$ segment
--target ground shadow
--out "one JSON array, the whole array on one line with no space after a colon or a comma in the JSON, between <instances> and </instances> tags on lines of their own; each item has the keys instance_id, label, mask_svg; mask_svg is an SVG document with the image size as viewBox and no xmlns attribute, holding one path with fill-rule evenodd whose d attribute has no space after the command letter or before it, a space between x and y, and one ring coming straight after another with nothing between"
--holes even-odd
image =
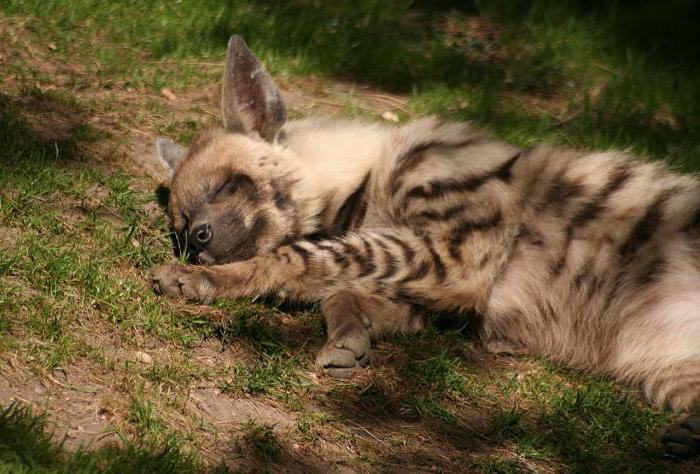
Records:
<instances>
[{"instance_id":1,"label":"ground shadow","mask_svg":"<svg viewBox=\"0 0 700 474\"><path fill-rule=\"evenodd\" d=\"M478 324L464 324L463 318L443 313L423 333L389 340L376 349L370 369L346 383L322 376L320 383L325 386L303 396L312 397L314 406L356 434L357 447L371 452L372 463L383 468L430 469L435 465L448 472L477 470L514 472L525 468L516 457L555 461L575 471L588 472L604 468L612 472L623 470L657 470L668 463L654 434L662 428L666 416L642 406L636 394L606 379L589 376L541 362L486 353L475 338ZM317 321L306 318L295 325L280 325L262 311L258 314L235 315L214 334L225 344L242 341L254 348L260 358L303 352L305 360L311 360L324 341L320 314L316 313ZM284 310L294 316L301 308L289 304ZM280 309L274 301L263 301L261 307ZM402 436L410 443L399 448ZM537 397L546 397L547 403L537 402ZM529 393L523 386L533 387L534 395ZM533 368L544 373L532 376Z\"/></svg>"},{"instance_id":2,"label":"ground shadow","mask_svg":"<svg viewBox=\"0 0 700 474\"><path fill-rule=\"evenodd\" d=\"M478 349L466 353L449 349L450 334L438 331L431 334L439 340L419 345L421 349L387 363L397 378L388 386L378 383L347 386L329 394L325 401L327 409L352 422L348 425L363 427L374 433L403 433L413 428L430 434L425 450L389 449L377 456L389 465L405 464L425 468L436 465L452 471L483 469L491 462L494 469L516 472L526 468L515 459L519 456L535 460L541 457L557 462L576 472L604 471L608 472L658 470L667 462L653 434L658 429L659 415L640 409L638 398L605 380L586 378L584 384L570 387L551 384L546 392L547 405L537 405L514 395L510 401L507 390L493 388L492 393L466 392L456 395L448 382L435 380L436 374L423 374L415 368L445 356L447 347L448 360L458 361L463 370L478 375L481 384L488 385L488 380L504 382L512 371L511 362L518 363L518 359L491 356ZM556 376L577 384L581 383L580 374L559 369ZM446 371L443 378L455 376ZM523 374L522 383L526 383L528 375ZM510 457L493 453L512 453ZM407 347L415 347L415 341L411 341ZM374 366L377 371L388 369Z\"/></svg>"},{"instance_id":3,"label":"ground shadow","mask_svg":"<svg viewBox=\"0 0 700 474\"><path fill-rule=\"evenodd\" d=\"M700 68L700 34L693 23L700 13L700 5L692 0L673 0L666 2L620 0L611 2L574 0L556 1L498 1L490 2L443 0L427 1L356 2L344 0L336 2L309 2L294 0L278 0L260 5L260 9L268 13L275 28L263 30L257 16L247 18L232 6L224 8L206 32L197 38L213 49L226 43L232 32L242 35L248 42L283 52L288 56L303 55L314 58L318 65L328 73L390 89L407 91L414 87L437 82L449 85L461 85L467 82L504 78L505 71L512 70L519 58L500 58L495 62L486 55L481 65L470 56L470 51L489 46L473 43L467 45L451 40L444 26L447 16L479 16L488 20L490 24L503 24L559 22L575 19L600 24L600 28L613 37L611 43L621 54L630 49L643 54L659 68L671 68L686 72ZM541 60L534 55L520 72L540 75L526 81L534 83L544 81L557 70L543 70L536 65ZM156 51L164 55L175 50L177 44L165 36Z\"/></svg>"},{"instance_id":4,"label":"ground shadow","mask_svg":"<svg viewBox=\"0 0 700 474\"><path fill-rule=\"evenodd\" d=\"M37 89L29 89L18 97L11 97L0 93L0 166L6 167L27 165L19 160L27 159L35 161L37 164L59 166L63 163L83 161L87 159L78 147L78 142L89 142L95 139L88 126L84 123L85 113L78 105L53 94L43 92Z\"/></svg>"}]
</instances>

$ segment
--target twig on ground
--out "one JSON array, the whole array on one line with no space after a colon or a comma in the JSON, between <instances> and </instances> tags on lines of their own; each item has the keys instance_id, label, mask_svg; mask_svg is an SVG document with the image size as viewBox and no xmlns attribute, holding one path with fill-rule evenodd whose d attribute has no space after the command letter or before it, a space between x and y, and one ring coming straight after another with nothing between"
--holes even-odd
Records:
<instances>
[{"instance_id":1,"label":"twig on ground","mask_svg":"<svg viewBox=\"0 0 700 474\"><path fill-rule=\"evenodd\" d=\"M371 432L361 425L353 420L348 419L346 420L362 430L370 436L381 444L387 447L390 445L383 440L379 438Z\"/></svg>"},{"instance_id":2,"label":"twig on ground","mask_svg":"<svg viewBox=\"0 0 700 474\"><path fill-rule=\"evenodd\" d=\"M130 130L138 134L151 138L153 137L153 135L134 128L132 127L126 127Z\"/></svg>"},{"instance_id":3,"label":"twig on ground","mask_svg":"<svg viewBox=\"0 0 700 474\"><path fill-rule=\"evenodd\" d=\"M50 379L49 380L63 388L67 388L66 385L57 380L57 379L50 374L49 373L45 373L46 378Z\"/></svg>"},{"instance_id":4,"label":"twig on ground","mask_svg":"<svg viewBox=\"0 0 700 474\"><path fill-rule=\"evenodd\" d=\"M209 62L189 61L167 60L152 60L146 62L149 64L160 64L164 63L168 64L185 65L204 66L217 67L223 67L225 63Z\"/></svg>"}]
</instances>

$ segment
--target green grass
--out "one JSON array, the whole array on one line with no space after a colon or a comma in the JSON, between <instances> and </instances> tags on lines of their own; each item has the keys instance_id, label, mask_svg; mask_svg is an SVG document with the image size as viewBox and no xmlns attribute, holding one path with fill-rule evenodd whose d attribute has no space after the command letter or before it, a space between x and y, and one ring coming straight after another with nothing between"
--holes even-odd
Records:
<instances>
[{"instance_id":1,"label":"green grass","mask_svg":"<svg viewBox=\"0 0 700 474\"><path fill-rule=\"evenodd\" d=\"M135 279L127 270L134 268L143 272L155 264L165 261L171 254L167 228L162 216L149 213L144 208L156 198L131 189L132 178L117 170L109 175L90 168L79 147L87 125L79 124L80 135L64 141L47 142L18 118L23 106L0 94L0 144L2 204L0 214L4 226L21 230L17 241L0 250L0 276L12 277L33 290L25 293L4 285L0 291L21 313L26 310L28 321L24 327L48 342L60 352L44 363L49 368L67 360L71 338L61 320L74 321L78 313L98 313L107 320L123 328L149 331L177 343L186 344L199 340L215 329L208 321L181 318L154 296L141 279ZM15 314L2 312L3 326L12 327ZM91 195L96 188L103 196L96 201ZM64 102L63 107L74 107Z\"/></svg>"},{"instance_id":2,"label":"green grass","mask_svg":"<svg viewBox=\"0 0 700 474\"><path fill-rule=\"evenodd\" d=\"M233 366L230 380L221 384L221 388L226 392L234 394L259 395L268 395L286 401L297 402L295 395L304 391L310 385L298 372L301 367L301 358L297 355L283 354L264 356L252 364L237 364Z\"/></svg>"},{"instance_id":3,"label":"green grass","mask_svg":"<svg viewBox=\"0 0 700 474\"><path fill-rule=\"evenodd\" d=\"M370 382L348 383L328 392L322 402L336 413L357 423L373 421L369 426L391 422L405 427L420 424L430 428L433 441L448 442L460 450L460 464L481 472L529 472L529 466L554 462L566 471L585 472L655 472L663 467L663 455L657 440L658 430L669 422L669 414L643 407L636 392L600 378L576 374L549 364L530 363L530 372L522 372L518 369L490 369L474 362L459 340L459 333L429 329L419 334L403 337L395 341L402 354L392 365L397 379L384 380L380 377L371 377ZM484 454L490 447L501 447L499 455ZM304 419L303 428L308 431L315 426Z\"/></svg>"},{"instance_id":4,"label":"green grass","mask_svg":"<svg viewBox=\"0 0 700 474\"><path fill-rule=\"evenodd\" d=\"M270 461L278 459L282 451L281 446L275 434L270 426L258 424L251 420L242 426L244 433L243 439L248 449L253 455L258 460L265 464Z\"/></svg>"},{"instance_id":5,"label":"green grass","mask_svg":"<svg viewBox=\"0 0 700 474\"><path fill-rule=\"evenodd\" d=\"M0 472L5 473L98 473L122 473L126 472L141 473L157 472L184 473L202 472L201 462L174 443L160 444L145 440L130 440L122 438L123 448L104 448L90 451L80 450L73 452L65 451L62 446L52 439L51 434L47 429L45 417L33 414L29 409L14 404L0 409Z\"/></svg>"},{"instance_id":6,"label":"green grass","mask_svg":"<svg viewBox=\"0 0 700 474\"><path fill-rule=\"evenodd\" d=\"M76 329L84 318L96 318L114 326L126 338L141 338L144 333L184 351L212 335L225 342L249 337L253 350L279 352L283 341L275 339L278 332L263 318L275 310L251 303L222 303L218 306L232 315L220 325L207 317L182 317L173 305L153 295L143 280L143 271L171 257L171 249L164 218L146 210L157 198L133 189L133 178L116 167L107 173L90 167L83 146L106 139L84 123L76 123L68 137L48 141L23 118L33 110L26 105L36 100L76 117L84 105L59 95L30 89L14 97L0 93L0 220L2 228L17 229L0 247L0 303L0 345L5 349L21 354L38 373L68 366L80 356L102 361L101 347L87 345ZM181 437L156 415L150 398L153 394L141 386L132 396L125 422L135 431L135 438L119 450L66 453L45 434L43 417L35 418L26 410L10 406L0 424L13 425L28 438L35 437L37 459L15 451L14 455L27 457L7 465L8 472L25 471L67 472L75 467L86 473L104 469L114 472L190 471L199 464L183 451ZM286 361L280 355L264 367L237 365L234 373L248 372L251 380L240 386L250 393L262 392L279 394L292 385L301 386L303 381L294 371L300 363L298 357ZM146 380L176 390L205 375L206 371L187 362L154 363L142 373ZM126 370L132 380L140 380L127 363ZM5 450L8 456L19 448L11 443Z\"/></svg>"},{"instance_id":7,"label":"green grass","mask_svg":"<svg viewBox=\"0 0 700 474\"><path fill-rule=\"evenodd\" d=\"M549 376L524 381L524 385L537 384L534 397L530 396L525 399L534 402L534 409L521 407L516 404L504 407L493 414L491 420L494 438L500 441L514 443L516 453L526 459L536 460L547 459L559 459L580 472L589 472L603 466L611 472L629 471L634 472L655 471L662 454L654 438L657 428L669 418L664 414L640 409L638 399L630 392L605 381L590 378L574 384L553 382Z\"/></svg>"},{"instance_id":8,"label":"green grass","mask_svg":"<svg viewBox=\"0 0 700 474\"><path fill-rule=\"evenodd\" d=\"M138 179L116 159L107 166L94 160L119 156L123 128L140 127L188 142L201 126L195 119L176 117L152 95L163 87L174 88L177 94L218 81L227 39L234 32L242 35L282 84L293 88L294 80L309 75L353 81L407 96L409 105L401 119L431 113L458 120L473 120L507 140L526 146L548 141L597 149L622 148L669 161L688 172L700 170L700 40L693 22L699 10L691 1L646 2L518 1L469 2L416 0L315 2L304 0L208 2L0 0L1 25L24 25L36 58L85 67L66 70L60 82L25 56L14 57L0 78L14 77L23 87L0 94L0 230L13 230L0 238L0 352L14 354L40 375L84 359L102 363L116 374L118 387L126 393L122 447L69 453L49 437L44 419L15 404L0 411L0 472L190 472L205 469L191 449L191 433L178 431L169 421L168 410L181 412L192 383L211 382L227 396L254 398L279 405L297 419L293 441L318 448L322 441L351 449L363 469L437 469L488 472L527 472L537 468L569 472L654 472L674 469L660 454L656 437L671 415L644 407L635 392L599 378L583 376L540 361L527 361L529 372L506 368L488 369L474 360L461 332L435 329L389 341L375 353L380 364L362 379L346 382L310 378L312 355L323 339L318 308L249 301L219 301L210 310L155 297L144 281L145 270L172 257L172 247L156 195L139 190ZM81 330L118 334L123 349L164 348L173 356L146 366L110 362L99 344L87 344ZM268 468L283 461L287 444L267 424L244 424L241 438L252 457ZM211 339L238 356L229 366L202 368L192 350ZM49 138L36 127L57 115L72 125L58 138ZM114 134L88 121L94 115L117 117ZM0 54L12 53L12 38L0 29ZM294 325L280 323L283 312L295 314ZM142 101L123 103L131 88ZM348 102L346 114L366 113ZM411 454L417 439L431 442Z\"/></svg>"},{"instance_id":9,"label":"green grass","mask_svg":"<svg viewBox=\"0 0 700 474\"><path fill-rule=\"evenodd\" d=\"M697 53L698 35L688 21L698 14L698 7L690 0L655 3L556 1L433 2L368 0L332 2L309 2L300 0L166 3L151 1L105 3L88 0L71 1L3 0L0 5L9 14L30 15L28 24L45 43L56 44L56 54L90 56L99 63L98 75L109 89L117 77L125 86L170 87L211 81L220 74L220 64L228 37L234 32L241 34L278 77L311 73L343 77L399 91L411 91L415 110L477 121L507 139L525 144L545 140L596 148L628 148L645 155L669 158L684 169L695 170L700 166L700 142L696 125L700 116L700 57ZM555 112L523 103L522 96L560 103ZM487 26L480 28L465 19L477 12Z\"/></svg>"}]
</instances>

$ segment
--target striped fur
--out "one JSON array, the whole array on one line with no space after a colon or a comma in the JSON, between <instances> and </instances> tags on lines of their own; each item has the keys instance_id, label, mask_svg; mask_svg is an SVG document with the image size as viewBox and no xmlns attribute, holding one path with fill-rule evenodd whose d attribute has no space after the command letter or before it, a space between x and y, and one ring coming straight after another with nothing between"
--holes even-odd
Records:
<instances>
[{"instance_id":1,"label":"striped fur","mask_svg":"<svg viewBox=\"0 0 700 474\"><path fill-rule=\"evenodd\" d=\"M652 402L684 409L700 401L700 188L696 178L672 173L661 165L643 162L618 152L587 152L544 147L522 149L489 137L467 124L445 123L429 118L398 126L311 118L284 124L273 142L261 140L254 130L210 131L199 138L173 176L170 209L173 228L186 235L196 219L231 221L240 229L213 230L232 244L224 253L202 260L215 266L167 266L154 269L151 278L156 291L202 300L279 292L293 298L325 301L323 308L329 327L329 342L318 357L320 366L350 369L367 361L369 338L396 331L414 331L423 328L418 309L478 313L482 319L481 336L485 343L546 357L589 371L608 374L641 388ZM238 179L238 190L211 199L212 190L224 189L232 179Z\"/></svg>"}]
</instances>

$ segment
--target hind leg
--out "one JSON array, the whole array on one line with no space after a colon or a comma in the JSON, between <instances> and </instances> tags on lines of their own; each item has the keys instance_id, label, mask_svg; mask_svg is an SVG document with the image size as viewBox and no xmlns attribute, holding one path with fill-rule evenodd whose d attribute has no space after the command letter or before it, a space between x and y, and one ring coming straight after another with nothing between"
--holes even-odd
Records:
<instances>
[{"instance_id":1,"label":"hind leg","mask_svg":"<svg viewBox=\"0 0 700 474\"><path fill-rule=\"evenodd\" d=\"M327 325L328 340L317 356L316 363L326 374L341 378L347 378L358 369L369 364L371 340L392 333L404 333L420 331L424 326L424 319L407 304L395 303L383 298L365 295L352 291L340 291L324 301L322 309Z\"/></svg>"}]
</instances>

